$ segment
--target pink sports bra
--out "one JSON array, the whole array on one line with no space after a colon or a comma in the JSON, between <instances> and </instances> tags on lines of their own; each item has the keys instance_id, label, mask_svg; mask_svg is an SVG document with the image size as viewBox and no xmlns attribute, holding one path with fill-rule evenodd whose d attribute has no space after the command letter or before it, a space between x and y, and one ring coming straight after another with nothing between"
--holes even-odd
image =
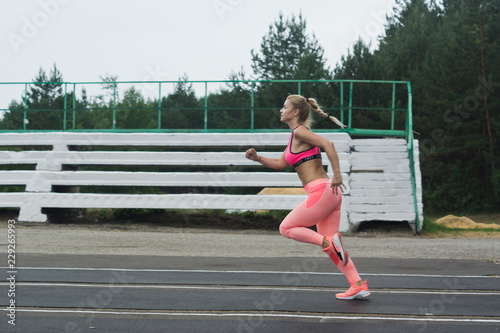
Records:
<instances>
[{"instance_id":1,"label":"pink sports bra","mask_svg":"<svg viewBox=\"0 0 500 333\"><path fill-rule=\"evenodd\" d=\"M319 158L322 158L319 148L315 146L311 148L298 153L293 153L291 150L293 138L293 132L298 126L292 131L289 143L285 152L285 159L287 163L295 168L304 162Z\"/></svg>"}]
</instances>

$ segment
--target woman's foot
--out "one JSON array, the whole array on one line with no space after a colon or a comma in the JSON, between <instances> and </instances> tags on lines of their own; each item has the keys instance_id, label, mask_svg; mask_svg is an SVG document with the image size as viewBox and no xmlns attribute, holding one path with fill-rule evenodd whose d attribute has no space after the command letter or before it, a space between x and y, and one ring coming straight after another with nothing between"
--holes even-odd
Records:
<instances>
[{"instance_id":1,"label":"woman's foot","mask_svg":"<svg viewBox=\"0 0 500 333\"><path fill-rule=\"evenodd\" d=\"M323 240L323 252L327 252L336 253L340 260L343 262L344 266L347 265L348 261L348 254L343 245L341 240L341 236L340 233L337 233L330 237L325 236Z\"/></svg>"},{"instance_id":2,"label":"woman's foot","mask_svg":"<svg viewBox=\"0 0 500 333\"><path fill-rule=\"evenodd\" d=\"M351 286L346 292L342 293L336 294L336 298L339 299L343 300L347 300L359 298L363 298L368 296L371 294L369 290L367 285L367 281L364 281L364 282L360 280L353 284L351 284Z\"/></svg>"}]
</instances>

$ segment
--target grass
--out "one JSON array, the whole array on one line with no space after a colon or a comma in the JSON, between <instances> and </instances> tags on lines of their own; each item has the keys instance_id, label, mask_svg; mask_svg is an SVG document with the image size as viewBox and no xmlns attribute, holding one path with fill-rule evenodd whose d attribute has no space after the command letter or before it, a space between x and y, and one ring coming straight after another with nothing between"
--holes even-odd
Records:
<instances>
[{"instance_id":1,"label":"grass","mask_svg":"<svg viewBox=\"0 0 500 333\"><path fill-rule=\"evenodd\" d=\"M181 209L170 209L170 211L174 211L180 214L203 214L213 216L235 216L246 217L265 216L279 218L283 219L290 212L285 210L278 210L258 212L252 211L236 211L232 212L225 209ZM120 214L125 215L125 217L131 217L151 214L161 212L167 210L159 209L111 209L111 212L117 212Z\"/></svg>"},{"instance_id":2,"label":"grass","mask_svg":"<svg viewBox=\"0 0 500 333\"><path fill-rule=\"evenodd\" d=\"M442 232L451 231L451 229L447 227L435 223L435 220L427 217L424 217L424 222L422 232L425 233L435 233Z\"/></svg>"}]
</instances>

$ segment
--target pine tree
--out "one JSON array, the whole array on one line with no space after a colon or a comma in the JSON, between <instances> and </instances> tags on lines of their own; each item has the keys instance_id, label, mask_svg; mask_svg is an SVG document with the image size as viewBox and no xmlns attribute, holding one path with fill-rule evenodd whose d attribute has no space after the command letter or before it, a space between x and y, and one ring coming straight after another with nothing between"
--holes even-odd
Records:
<instances>
[{"instance_id":1,"label":"pine tree","mask_svg":"<svg viewBox=\"0 0 500 333\"><path fill-rule=\"evenodd\" d=\"M208 128L213 129L251 129L251 119L252 115L251 110L251 84L246 82L245 73L241 71L237 73L232 72L229 76L229 82L216 93L213 93L208 96L208 105L210 109L209 114Z\"/></svg>"},{"instance_id":2,"label":"pine tree","mask_svg":"<svg viewBox=\"0 0 500 333\"><path fill-rule=\"evenodd\" d=\"M60 130L64 128L63 120L64 114L60 111L50 111L53 110L64 110L64 96L61 83L63 80L62 76L55 63L48 77L44 70L41 67L38 74L34 79L32 85L30 85L27 93L27 118L28 122L27 129L41 129L45 130L52 129L58 129Z\"/></svg>"},{"instance_id":3,"label":"pine tree","mask_svg":"<svg viewBox=\"0 0 500 333\"><path fill-rule=\"evenodd\" d=\"M324 58L324 51L314 34L310 37L306 32L307 24L301 13L298 18L292 15L291 19L284 19L282 12L276 21L270 25L268 33L263 37L260 48L260 52L251 51L252 59L252 68L257 79L262 80L305 79L327 79L331 77L330 71L326 65L326 61Z\"/></svg>"},{"instance_id":4,"label":"pine tree","mask_svg":"<svg viewBox=\"0 0 500 333\"><path fill-rule=\"evenodd\" d=\"M429 210L438 211L470 212L490 210L499 205L493 194L494 165L498 155L498 119L495 112L487 112L498 105L498 87L493 78L500 77L498 69L499 1L473 0L469 1L451 0L443 1L442 7L422 0L399 1L395 15L389 18L386 35L381 41L379 51L375 53L381 66L386 71L384 79L409 80L413 88L414 128L420 141L422 170L424 190L424 203Z\"/></svg>"},{"instance_id":5,"label":"pine tree","mask_svg":"<svg viewBox=\"0 0 500 333\"><path fill-rule=\"evenodd\" d=\"M278 19L269 26L269 31L262 39L259 53L252 49L252 67L255 79L262 80L316 80L331 79L332 75L324 57L324 51L314 34L310 36L307 32L307 23L300 13L298 17L294 15L289 19L280 14ZM279 121L279 110L288 95L299 93L299 86L295 83L263 83L256 87L256 128L286 128ZM306 97L312 97L325 96L318 101L327 109L333 104L333 98L331 91L331 87L324 83L310 83L300 85L300 93Z\"/></svg>"},{"instance_id":6,"label":"pine tree","mask_svg":"<svg viewBox=\"0 0 500 333\"><path fill-rule=\"evenodd\" d=\"M175 87L175 91L162 99L162 128L177 129L200 129L204 128L204 112L200 102L197 98L191 83L189 83L187 75L183 75L179 80Z\"/></svg>"},{"instance_id":7,"label":"pine tree","mask_svg":"<svg viewBox=\"0 0 500 333\"><path fill-rule=\"evenodd\" d=\"M117 123L116 128L133 129L151 129L157 127L157 111L152 102L148 103L146 102L142 93L133 86L124 92L123 100L117 105Z\"/></svg>"}]
</instances>

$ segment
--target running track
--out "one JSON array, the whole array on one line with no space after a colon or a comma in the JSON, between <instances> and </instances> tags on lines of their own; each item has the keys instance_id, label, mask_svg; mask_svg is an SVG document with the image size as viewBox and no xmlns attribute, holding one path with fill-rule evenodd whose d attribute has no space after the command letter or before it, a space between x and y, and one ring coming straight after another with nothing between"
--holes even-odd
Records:
<instances>
[{"instance_id":1,"label":"running track","mask_svg":"<svg viewBox=\"0 0 500 333\"><path fill-rule=\"evenodd\" d=\"M16 326L8 325L8 281L1 282L0 302L3 312L0 321L0 332L219 332L454 332L500 332L500 265L492 261L411 259L354 259L363 278L367 278L372 294L368 299L349 301L335 300L334 294L347 288L345 278L333 269L327 258L233 258L90 255L49 255L23 254L16 264ZM3 266L4 276L9 276L8 269Z\"/></svg>"}]
</instances>

